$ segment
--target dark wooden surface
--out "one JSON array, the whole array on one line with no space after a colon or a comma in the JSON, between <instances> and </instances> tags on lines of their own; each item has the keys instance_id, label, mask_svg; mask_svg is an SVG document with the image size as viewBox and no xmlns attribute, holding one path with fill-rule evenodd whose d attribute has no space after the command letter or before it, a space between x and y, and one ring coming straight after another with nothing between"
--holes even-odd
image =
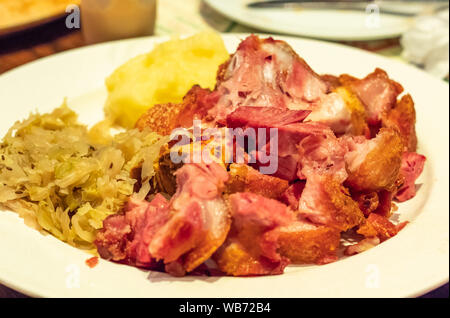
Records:
<instances>
[{"instance_id":1,"label":"dark wooden surface","mask_svg":"<svg viewBox=\"0 0 450 318\"><path fill-rule=\"evenodd\" d=\"M66 28L64 19L59 19L53 22L36 28L32 30L0 37L0 74L16 67L43 57L47 56L67 50L79 47L84 45L84 41L80 30L76 29L70 29Z\"/></svg>"}]
</instances>

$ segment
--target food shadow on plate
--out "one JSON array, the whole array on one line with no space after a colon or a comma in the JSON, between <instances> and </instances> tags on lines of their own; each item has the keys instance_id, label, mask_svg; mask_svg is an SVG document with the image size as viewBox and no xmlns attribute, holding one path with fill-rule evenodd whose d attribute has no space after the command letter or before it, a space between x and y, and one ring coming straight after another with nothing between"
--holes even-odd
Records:
<instances>
[{"instance_id":1,"label":"food shadow on plate","mask_svg":"<svg viewBox=\"0 0 450 318\"><path fill-rule=\"evenodd\" d=\"M163 282L184 282L201 281L209 283L213 283L217 281L221 278L226 276L224 273L218 270L216 265L213 261L209 260L203 264L198 267L193 271L187 275L183 276L175 276L165 272L163 263L161 268L156 268L153 270L149 270L141 269L144 271L148 272L147 278L150 282L154 283Z\"/></svg>"},{"instance_id":2,"label":"food shadow on plate","mask_svg":"<svg viewBox=\"0 0 450 318\"><path fill-rule=\"evenodd\" d=\"M166 273L154 271L150 271L147 277L148 281L152 283L171 282L184 282L189 283L195 281L199 281L209 283L213 283L217 281L223 277L215 276L216 277L208 276L193 276L175 277L170 275Z\"/></svg>"},{"instance_id":3,"label":"food shadow on plate","mask_svg":"<svg viewBox=\"0 0 450 318\"><path fill-rule=\"evenodd\" d=\"M152 283L171 282L177 282L175 283L183 282L190 283L194 281L199 281L207 283L212 283L216 282L223 277L227 276L217 276L197 275L193 275L181 277L176 277L166 273L157 271L148 271L147 280Z\"/></svg>"}]
</instances>

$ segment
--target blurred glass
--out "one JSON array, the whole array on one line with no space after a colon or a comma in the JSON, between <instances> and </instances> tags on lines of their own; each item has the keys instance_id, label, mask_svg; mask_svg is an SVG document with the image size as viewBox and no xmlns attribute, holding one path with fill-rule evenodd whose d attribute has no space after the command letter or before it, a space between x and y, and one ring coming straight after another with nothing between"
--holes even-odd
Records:
<instances>
[{"instance_id":1,"label":"blurred glass","mask_svg":"<svg viewBox=\"0 0 450 318\"><path fill-rule=\"evenodd\" d=\"M157 0L81 0L81 10L82 28L85 41L89 44L139 36L152 35L154 31L156 16Z\"/></svg>"}]
</instances>

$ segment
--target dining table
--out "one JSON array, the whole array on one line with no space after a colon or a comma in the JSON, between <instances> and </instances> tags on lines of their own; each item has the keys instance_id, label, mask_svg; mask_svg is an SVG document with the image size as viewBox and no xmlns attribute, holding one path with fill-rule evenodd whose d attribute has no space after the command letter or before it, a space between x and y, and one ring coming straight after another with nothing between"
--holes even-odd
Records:
<instances>
[{"instance_id":1,"label":"dining table","mask_svg":"<svg viewBox=\"0 0 450 318\"><path fill-rule=\"evenodd\" d=\"M30 62L65 51L81 47L87 45L83 37L82 28L67 28L65 21L66 17L63 16L47 23L14 33L0 36L0 75ZM181 34L191 34L208 29L212 29L222 33L261 33L261 31L244 26L223 16L201 0L158 0L157 18L155 28L155 36L167 36ZM347 41L338 43L373 52L398 61L402 63L408 63L403 57L399 37L372 41ZM441 297L449 298L449 287L448 283L420 297L428 298ZM26 295L0 284L0 298L26 298Z\"/></svg>"}]
</instances>

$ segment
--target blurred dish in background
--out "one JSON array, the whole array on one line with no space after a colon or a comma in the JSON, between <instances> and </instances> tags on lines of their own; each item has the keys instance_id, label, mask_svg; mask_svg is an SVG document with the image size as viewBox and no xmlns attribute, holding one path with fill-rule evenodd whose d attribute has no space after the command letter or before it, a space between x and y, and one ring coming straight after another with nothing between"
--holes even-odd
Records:
<instances>
[{"instance_id":1,"label":"blurred dish in background","mask_svg":"<svg viewBox=\"0 0 450 318\"><path fill-rule=\"evenodd\" d=\"M85 39L88 44L94 43L148 35L153 35L156 17L156 0L82 0L82 8L83 32Z\"/></svg>"},{"instance_id":2,"label":"blurred dish in background","mask_svg":"<svg viewBox=\"0 0 450 318\"><path fill-rule=\"evenodd\" d=\"M20 31L40 25L49 22L65 15L67 6L72 4L76 5L80 5L80 0L0 0L0 36Z\"/></svg>"},{"instance_id":3,"label":"blurred dish in background","mask_svg":"<svg viewBox=\"0 0 450 318\"><path fill-rule=\"evenodd\" d=\"M291 8L252 9L246 6L256 0L205 0L206 3L227 17L242 24L265 31L332 40L345 41L372 40L398 37L412 26L414 19L411 15L416 12L420 12L420 3L402 3L396 2L391 4L385 3L382 9L397 12L402 12L403 7L405 15L399 14L386 14L379 11L374 3L368 5L366 10L350 10L334 9L331 4L329 9L322 7L316 9L295 7Z\"/></svg>"},{"instance_id":4,"label":"blurred dish in background","mask_svg":"<svg viewBox=\"0 0 450 318\"><path fill-rule=\"evenodd\" d=\"M414 16L420 14L430 14L444 8L448 8L449 5L447 0L431 0L427 1L421 0L265 0L261 1L257 0L256 2L251 2L246 6L250 8L258 8L262 9L269 8L300 9L328 9L358 11L367 11L368 13L375 10L380 13L407 16Z\"/></svg>"}]
</instances>

